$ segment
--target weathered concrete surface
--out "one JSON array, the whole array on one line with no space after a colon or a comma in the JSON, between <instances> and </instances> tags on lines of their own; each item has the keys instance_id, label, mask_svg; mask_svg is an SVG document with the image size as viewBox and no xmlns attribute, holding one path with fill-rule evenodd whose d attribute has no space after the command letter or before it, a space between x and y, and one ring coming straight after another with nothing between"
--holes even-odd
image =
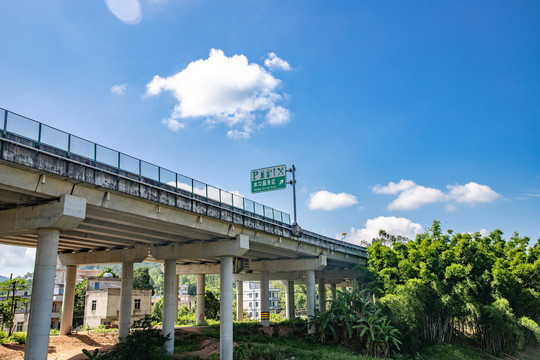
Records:
<instances>
[{"instance_id":1,"label":"weathered concrete surface","mask_svg":"<svg viewBox=\"0 0 540 360\"><path fill-rule=\"evenodd\" d=\"M66 253L58 254L59 263L63 266L74 265L85 265L102 264L123 263L128 262L135 263L144 261L148 256L148 246L142 245L136 245L132 248L112 250L105 250L89 252L71 253Z\"/></svg>"},{"instance_id":2,"label":"weathered concrete surface","mask_svg":"<svg viewBox=\"0 0 540 360\"><path fill-rule=\"evenodd\" d=\"M86 199L69 195L63 194L60 199L47 204L4 210L0 211L0 234L5 235L29 232L34 232L41 228L54 228L60 230L70 230L75 228L84 220L86 212Z\"/></svg>"},{"instance_id":3,"label":"weathered concrete surface","mask_svg":"<svg viewBox=\"0 0 540 360\"><path fill-rule=\"evenodd\" d=\"M174 244L166 246L152 247L150 250L153 257L158 260L173 259L190 259L211 258L225 255L232 256L243 256L249 249L249 238L245 235L237 235L235 240L223 240L211 242L203 242L184 244Z\"/></svg>"},{"instance_id":4,"label":"weathered concrete surface","mask_svg":"<svg viewBox=\"0 0 540 360\"><path fill-rule=\"evenodd\" d=\"M311 270L320 270L324 269L327 265L327 259L325 255L321 255L317 258L313 259L303 259L285 260L263 261L256 261L250 260L249 264L249 268L254 271L286 272L302 271Z\"/></svg>"}]
</instances>

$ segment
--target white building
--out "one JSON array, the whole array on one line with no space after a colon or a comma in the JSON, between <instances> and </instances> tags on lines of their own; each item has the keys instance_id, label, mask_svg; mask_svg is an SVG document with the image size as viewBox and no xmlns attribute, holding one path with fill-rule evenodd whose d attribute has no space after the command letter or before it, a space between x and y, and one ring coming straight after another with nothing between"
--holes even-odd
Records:
<instances>
[{"instance_id":1,"label":"white building","mask_svg":"<svg viewBox=\"0 0 540 360\"><path fill-rule=\"evenodd\" d=\"M260 319L261 308L261 304L260 297L261 296L260 283L259 281L243 281L243 307L246 314L248 318L253 319ZM281 299L279 296L279 289L272 287L270 281L269 288L269 311L272 313L279 313L281 310Z\"/></svg>"},{"instance_id":2,"label":"white building","mask_svg":"<svg viewBox=\"0 0 540 360\"><path fill-rule=\"evenodd\" d=\"M116 324L119 318L120 291L121 285L121 279L112 277L97 277L87 279L87 284L84 321L84 324L92 328L102 325L110 326ZM132 295L131 318L132 322L142 319L147 314L151 314L151 306L152 290L132 289Z\"/></svg>"}]
</instances>

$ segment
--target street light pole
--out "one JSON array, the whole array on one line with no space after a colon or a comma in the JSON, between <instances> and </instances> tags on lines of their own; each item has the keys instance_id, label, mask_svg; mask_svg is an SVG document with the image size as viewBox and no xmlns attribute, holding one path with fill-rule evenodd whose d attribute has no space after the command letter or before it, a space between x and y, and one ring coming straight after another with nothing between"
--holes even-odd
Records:
<instances>
[{"instance_id":1,"label":"street light pole","mask_svg":"<svg viewBox=\"0 0 540 360\"><path fill-rule=\"evenodd\" d=\"M292 185L293 198L293 221L291 229L294 234L298 236L300 235L301 228L298 226L297 221L296 199L296 190L295 183L296 185L295 173L296 169L294 164L287 171L292 173L292 180L288 182L288 183Z\"/></svg>"}]
</instances>

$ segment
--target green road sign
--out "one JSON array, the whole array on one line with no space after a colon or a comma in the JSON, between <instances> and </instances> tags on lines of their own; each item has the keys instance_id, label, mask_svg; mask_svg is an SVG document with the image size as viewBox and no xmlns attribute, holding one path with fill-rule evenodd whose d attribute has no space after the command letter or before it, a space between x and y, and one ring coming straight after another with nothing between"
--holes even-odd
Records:
<instances>
[{"instance_id":1,"label":"green road sign","mask_svg":"<svg viewBox=\"0 0 540 360\"><path fill-rule=\"evenodd\" d=\"M280 165L271 167L253 170L251 172L251 192L256 193L275 190L284 189L286 188L287 181L286 178L286 165Z\"/></svg>"}]
</instances>

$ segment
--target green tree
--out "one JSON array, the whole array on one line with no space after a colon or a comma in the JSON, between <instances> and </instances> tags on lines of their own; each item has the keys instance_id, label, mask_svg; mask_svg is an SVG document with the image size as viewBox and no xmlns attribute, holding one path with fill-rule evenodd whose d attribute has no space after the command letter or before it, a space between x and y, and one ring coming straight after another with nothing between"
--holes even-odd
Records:
<instances>
[{"instance_id":1,"label":"green tree","mask_svg":"<svg viewBox=\"0 0 540 360\"><path fill-rule=\"evenodd\" d=\"M154 292L154 286L152 285L152 281L150 276L148 267L139 267L134 271L133 282L133 288L136 289L148 289L152 290L152 295Z\"/></svg>"},{"instance_id":2,"label":"green tree","mask_svg":"<svg viewBox=\"0 0 540 360\"><path fill-rule=\"evenodd\" d=\"M27 289L28 289L28 284L25 279L18 278L12 279L12 278L5 281L0 284L0 292L5 292L7 295L6 300L0 302L0 310L2 317L2 323L3 325L7 324L9 329L9 336L11 336L13 332L14 322L14 317L17 310L21 309L28 304L28 299L17 294Z\"/></svg>"},{"instance_id":3,"label":"green tree","mask_svg":"<svg viewBox=\"0 0 540 360\"><path fill-rule=\"evenodd\" d=\"M76 327L82 325L84 321L84 315L86 295L87 280L86 279L75 285L75 290L74 305L73 326Z\"/></svg>"}]
</instances>

